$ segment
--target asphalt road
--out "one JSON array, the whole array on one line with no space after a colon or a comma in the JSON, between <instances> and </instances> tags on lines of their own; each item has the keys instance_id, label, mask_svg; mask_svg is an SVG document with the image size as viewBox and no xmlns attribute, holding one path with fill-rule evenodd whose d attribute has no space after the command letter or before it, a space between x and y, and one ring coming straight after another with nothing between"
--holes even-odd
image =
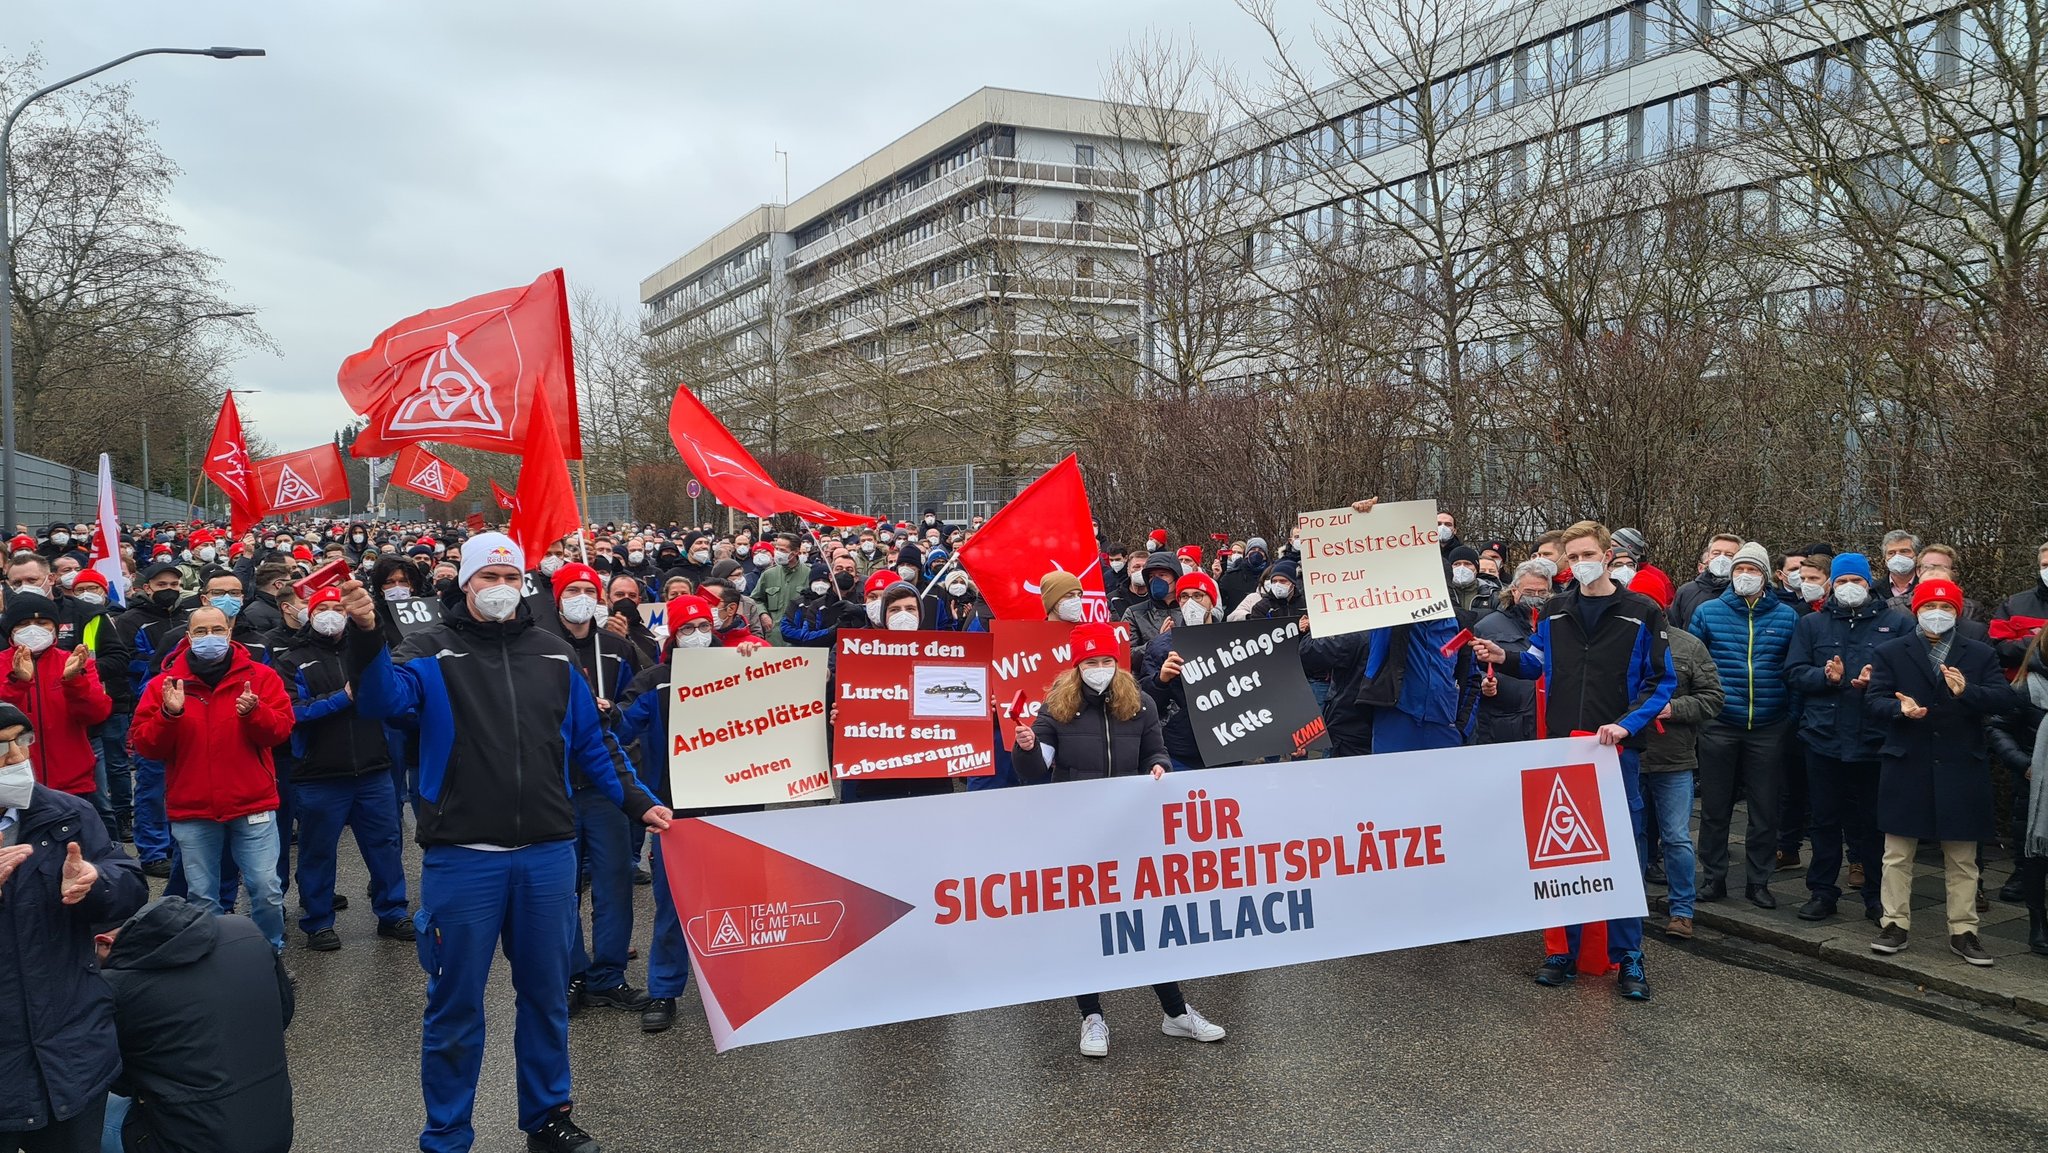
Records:
<instances>
[{"instance_id":1,"label":"asphalt road","mask_svg":"<svg viewBox=\"0 0 2048 1153\"><path fill-rule=\"evenodd\" d=\"M1110 993L1111 1056L1098 1062L1078 1055L1072 1003L1039 1003L714 1054L694 990L668 1034L642 1035L636 1013L592 1008L571 1024L579 1121L616 1153L685 1149L806 1151L891 1150L1570 1150L1637 1147L1704 1150L2048 1149L2048 1052L1802 980L1725 963L1652 942L1648 963L1655 996L1649 1004L1623 1003L1604 980L1545 990L1527 979L1541 946L1531 934L1191 982L1189 1001L1231 1030L1227 1042L1207 1046L1163 1037L1149 990ZM310 955L295 928L286 961L299 978L299 1013L289 1035L300 1149L310 1153L412 1150L422 1118L416 1075L424 980L411 945L375 938L360 863L345 846L341 891L358 899L339 919L343 950ZM522 1150L513 1092L510 980L501 959L490 990L492 1027L477 1108L478 1150ZM650 890L640 887L636 939L645 946Z\"/></svg>"}]
</instances>

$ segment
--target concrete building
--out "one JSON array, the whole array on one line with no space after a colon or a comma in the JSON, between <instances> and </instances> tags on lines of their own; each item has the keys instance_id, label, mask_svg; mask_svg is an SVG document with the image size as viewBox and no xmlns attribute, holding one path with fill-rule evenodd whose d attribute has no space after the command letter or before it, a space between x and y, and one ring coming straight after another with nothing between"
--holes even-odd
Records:
<instances>
[{"instance_id":1,"label":"concrete building","mask_svg":"<svg viewBox=\"0 0 2048 1153\"><path fill-rule=\"evenodd\" d=\"M1151 145L1129 139L1132 118L1099 101L984 87L789 204L758 206L641 282L642 325L663 363L692 385L743 440L758 451L815 451L836 471L943 463L998 463L973 456L973 437L938 438L963 449L963 460L933 460L928 442L907 462L890 436L910 425L925 426L950 403L928 398L954 394L963 419L1010 391L1021 409L1056 376L1054 330L1077 313L1136 338L1138 302L1135 230L1108 228L1107 219L1134 220L1139 166ZM890 382L926 390L926 400L896 408ZM1029 429L991 453L1032 457ZM1187 138L1203 130L1199 119L1188 119Z\"/></svg>"}]
</instances>

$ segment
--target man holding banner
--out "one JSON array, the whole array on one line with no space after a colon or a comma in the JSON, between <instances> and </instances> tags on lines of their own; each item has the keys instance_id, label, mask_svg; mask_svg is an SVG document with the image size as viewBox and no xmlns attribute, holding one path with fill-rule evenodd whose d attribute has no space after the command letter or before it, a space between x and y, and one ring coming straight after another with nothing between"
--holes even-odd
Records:
<instances>
[{"instance_id":1,"label":"man holding banner","mask_svg":"<svg viewBox=\"0 0 2048 1153\"><path fill-rule=\"evenodd\" d=\"M1620 745L1620 763L1640 860L1644 833L1642 798L1638 773L1638 733L1655 723L1675 692L1677 678L1664 635L1668 619L1653 600L1618 587L1607 573L1613 555L1609 530L1598 522L1584 521L1565 529L1561 543L1574 586L1549 600L1528 647L1511 661L1500 645L1483 639L1471 642L1475 658L1524 679L1544 678L1549 688L1541 738L1595 732L1603 745ZM1650 996L1642 955L1642 918L1631 917L1607 921L1609 959L1618 965L1617 991L1631 1000L1647 1000ZM1541 984L1560 987L1574 978L1580 927L1567 929L1568 953L1548 955L1535 978Z\"/></svg>"}]
</instances>

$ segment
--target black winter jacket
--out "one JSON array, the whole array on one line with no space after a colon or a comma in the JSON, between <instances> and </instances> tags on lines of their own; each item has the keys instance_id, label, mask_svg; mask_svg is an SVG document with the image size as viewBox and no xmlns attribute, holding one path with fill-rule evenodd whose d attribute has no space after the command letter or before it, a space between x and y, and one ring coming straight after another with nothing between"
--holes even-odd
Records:
<instances>
[{"instance_id":1,"label":"black winter jacket","mask_svg":"<svg viewBox=\"0 0 2048 1153\"><path fill-rule=\"evenodd\" d=\"M1846 608L1830 596L1823 610L1799 618L1786 658L1785 679L1798 696L1800 738L1810 749L1824 756L1846 761L1876 761L1885 726L1870 720L1865 709L1865 691L1852 684L1866 665L1873 665L1875 648L1914 633L1914 618L1887 608L1883 601L1869 600L1854 609ZM1825 667L1834 656L1844 662L1841 682L1829 683Z\"/></svg>"},{"instance_id":2,"label":"black winter jacket","mask_svg":"<svg viewBox=\"0 0 2048 1153\"><path fill-rule=\"evenodd\" d=\"M8 1022L8 1040L0 1046L0 1132L35 1129L75 1117L106 1092L120 1068L112 992L101 977L92 940L94 926L124 919L141 906L149 894L138 864L108 840L104 827L88 801L37 785L8 843L32 845L34 851L0 889L0 1019ZM98 871L99 879L79 904L62 905L60 891L63 865L72 842Z\"/></svg>"},{"instance_id":3,"label":"black winter jacket","mask_svg":"<svg viewBox=\"0 0 2048 1153\"><path fill-rule=\"evenodd\" d=\"M1480 695L1478 702L1478 714L1472 740L1474 744L1503 743L1536 739L1536 685L1534 681L1495 675L1496 694L1491 697ZM1533 626L1530 612L1509 607L1484 616L1473 629L1476 636L1496 643L1512 656L1528 649Z\"/></svg>"},{"instance_id":4,"label":"black winter jacket","mask_svg":"<svg viewBox=\"0 0 2048 1153\"><path fill-rule=\"evenodd\" d=\"M455 601L440 624L416 631L394 653L387 649L381 630L349 627L345 653L359 711L417 729L420 735L418 841L423 845L484 843L511 847L572 838L575 834L574 810L567 782L571 762L637 822L655 805L600 722L595 701L566 642L536 627L525 601L505 623L472 618L464 601Z\"/></svg>"},{"instance_id":5,"label":"black winter jacket","mask_svg":"<svg viewBox=\"0 0 2048 1153\"><path fill-rule=\"evenodd\" d=\"M294 993L281 961L251 919L236 915L210 916L180 898L167 896L151 903L123 928L110 951L105 976L114 993L124 1069L116 1088L134 1100L123 1131L126 1148L153 1153L285 1153L293 1142L293 1105L283 1034L294 1013Z\"/></svg>"},{"instance_id":6,"label":"black winter jacket","mask_svg":"<svg viewBox=\"0 0 2048 1153\"><path fill-rule=\"evenodd\" d=\"M1151 698L1140 693L1140 712L1128 720L1113 720L1104 706L1104 696L1082 686L1082 709L1071 722L1060 723L1042 709L1033 725L1034 745L1032 751L1016 750L1011 757L1020 780L1027 784L1149 774L1152 767L1171 768L1156 708ZM1053 746L1053 760L1049 764L1044 756L1048 745Z\"/></svg>"},{"instance_id":7,"label":"black winter jacket","mask_svg":"<svg viewBox=\"0 0 2048 1153\"><path fill-rule=\"evenodd\" d=\"M1693 579L1678 587L1668 617L1674 627L1688 629L1693 611L1700 605L1719 597L1730 585L1730 577L1714 577L1711 573L1701 572Z\"/></svg>"},{"instance_id":8,"label":"black winter jacket","mask_svg":"<svg viewBox=\"0 0 2048 1153\"><path fill-rule=\"evenodd\" d=\"M345 779L390 769L389 748L382 723L358 711L347 689L348 681L341 637L326 638L307 628L295 636L290 646L279 653L274 666L291 694L296 722L291 740L294 781Z\"/></svg>"}]
</instances>

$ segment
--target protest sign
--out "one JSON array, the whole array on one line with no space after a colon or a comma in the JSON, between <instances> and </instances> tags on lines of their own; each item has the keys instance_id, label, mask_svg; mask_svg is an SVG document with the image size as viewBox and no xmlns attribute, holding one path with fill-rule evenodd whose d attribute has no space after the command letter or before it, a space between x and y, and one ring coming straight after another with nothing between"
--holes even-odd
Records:
<instances>
[{"instance_id":1,"label":"protest sign","mask_svg":"<svg viewBox=\"0 0 2048 1153\"><path fill-rule=\"evenodd\" d=\"M1297 621L1265 619L1203 626L1177 627L1170 634L1172 651L1182 656L1183 693L1196 740L1206 766L1232 765L1274 757L1296 758L1330 747L1325 722L1302 668L1299 653L1300 630Z\"/></svg>"},{"instance_id":2,"label":"protest sign","mask_svg":"<svg viewBox=\"0 0 2048 1153\"><path fill-rule=\"evenodd\" d=\"M666 601L643 601L638 606L638 613L644 626L658 639L667 639L668 629L666 623Z\"/></svg>"},{"instance_id":3,"label":"protest sign","mask_svg":"<svg viewBox=\"0 0 2048 1153\"><path fill-rule=\"evenodd\" d=\"M1300 514L1302 583L1314 635L1329 636L1453 616L1435 522L1436 509L1431 500L1380 504L1367 514L1345 508Z\"/></svg>"},{"instance_id":4,"label":"protest sign","mask_svg":"<svg viewBox=\"0 0 2048 1153\"><path fill-rule=\"evenodd\" d=\"M994 711L989 664L991 637L985 633L853 631L841 631L834 643L837 654L836 730L831 748L833 776L841 781L991 775L994 771Z\"/></svg>"},{"instance_id":5,"label":"protest sign","mask_svg":"<svg viewBox=\"0 0 2048 1153\"><path fill-rule=\"evenodd\" d=\"M387 603L401 637L407 637L415 633L442 623L443 616L440 603L432 597L412 597Z\"/></svg>"},{"instance_id":6,"label":"protest sign","mask_svg":"<svg viewBox=\"0 0 2048 1153\"><path fill-rule=\"evenodd\" d=\"M1072 625L1061 622L998 620L992 623L991 677L993 686L992 701L1000 713L1021 700L1022 711L1014 717L1005 714L998 728L1004 749L1014 748L1014 730L1018 724L1029 725L1039 713L1045 695L1056 677L1070 665Z\"/></svg>"},{"instance_id":7,"label":"protest sign","mask_svg":"<svg viewBox=\"0 0 2048 1153\"><path fill-rule=\"evenodd\" d=\"M671 664L669 726L671 795L676 809L779 803L831 797L833 789L827 767L827 658L822 650L764 648L746 657L733 648L676 649Z\"/></svg>"},{"instance_id":8,"label":"protest sign","mask_svg":"<svg viewBox=\"0 0 2048 1153\"><path fill-rule=\"evenodd\" d=\"M1154 781L1142 776L679 821L665 834L668 858L693 864L668 873L717 1049L1006 1005L1501 934L1643 915L1647 908L1616 750L1582 738L1216 769Z\"/></svg>"}]
</instances>

